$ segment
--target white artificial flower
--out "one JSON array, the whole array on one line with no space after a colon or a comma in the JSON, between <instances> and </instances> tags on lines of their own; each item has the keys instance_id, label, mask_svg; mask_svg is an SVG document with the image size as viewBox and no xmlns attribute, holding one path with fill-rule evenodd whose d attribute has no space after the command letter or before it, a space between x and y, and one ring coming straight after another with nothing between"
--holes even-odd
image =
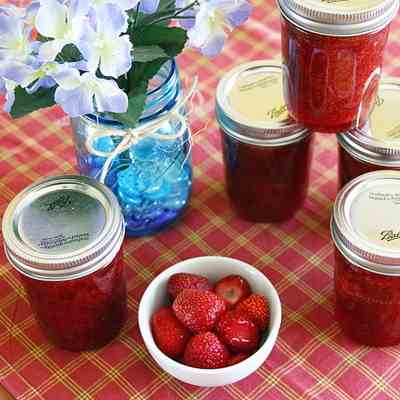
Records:
<instances>
[{"instance_id":1,"label":"white artificial flower","mask_svg":"<svg viewBox=\"0 0 400 400\"><path fill-rule=\"evenodd\" d=\"M36 16L35 25L38 32L44 37L52 39L42 44L39 50L39 60L44 62L53 61L64 46L71 43L76 44L88 26L87 21L87 17L90 7L89 0L71 0L69 7L56 0L40 0L40 6Z\"/></svg>"},{"instance_id":2,"label":"white artificial flower","mask_svg":"<svg viewBox=\"0 0 400 400\"><path fill-rule=\"evenodd\" d=\"M253 8L246 0L209 0L201 2L197 12L194 26L190 29L188 33L190 45L201 50L203 54L210 57L214 57L220 53L229 34L235 28L245 22L249 16Z\"/></svg>"},{"instance_id":3,"label":"white artificial flower","mask_svg":"<svg viewBox=\"0 0 400 400\"><path fill-rule=\"evenodd\" d=\"M111 112L122 113L127 111L128 105L128 98L125 92L122 91L114 80L102 79L89 72L87 72L79 76L77 80L70 76L63 77L61 76L56 77L59 86L56 90L55 95L55 100L70 117L77 117L83 115L92 113L96 111L101 112Z\"/></svg>"},{"instance_id":4,"label":"white artificial flower","mask_svg":"<svg viewBox=\"0 0 400 400\"><path fill-rule=\"evenodd\" d=\"M3 14L0 14L0 61L10 60L24 62L28 59L31 53L33 44L30 38L30 28L26 27L23 19L19 16Z\"/></svg>"},{"instance_id":5,"label":"white artificial flower","mask_svg":"<svg viewBox=\"0 0 400 400\"><path fill-rule=\"evenodd\" d=\"M132 66L132 45L129 35L125 34L128 26L128 17L126 12L111 4L96 7L95 28L87 27L86 31L77 45L80 51L87 62L87 69L94 73L100 68L100 71L104 76L117 78L130 70Z\"/></svg>"}]
</instances>

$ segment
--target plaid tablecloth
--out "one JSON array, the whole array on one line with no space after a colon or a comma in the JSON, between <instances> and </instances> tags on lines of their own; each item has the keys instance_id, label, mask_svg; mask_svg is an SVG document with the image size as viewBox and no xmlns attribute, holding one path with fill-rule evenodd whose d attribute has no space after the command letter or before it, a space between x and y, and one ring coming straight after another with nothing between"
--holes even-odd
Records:
<instances>
[{"instance_id":1,"label":"plaid tablecloth","mask_svg":"<svg viewBox=\"0 0 400 400\"><path fill-rule=\"evenodd\" d=\"M249 23L233 35L222 55L211 62L190 51L180 58L181 71L188 77L199 76L206 107L211 122L207 129L195 137L194 157L195 175L194 190L190 208L181 222L170 230L152 237L128 240L125 252L129 294L129 319L119 339L99 351L79 354L61 351L48 344L37 327L19 281L7 263L2 250L0 254L0 383L16 398L25 400L40 399L58 400L81 399L117 400L128 399L203 399L222 400L266 399L373 400L400 399L400 347L373 349L354 344L341 334L333 314L333 263L329 227L330 210L336 193L336 145L334 136L318 136L312 168L312 183L305 206L290 222L278 225L258 225L244 222L237 218L230 207L225 194L219 136L213 113L214 90L218 80L229 68L246 61L279 56L280 26L278 12L273 0L253 0L257 7ZM283 322L277 343L269 358L259 370L248 378L234 385L214 389L195 387L181 383L161 370L145 350L137 325L137 310L142 293L151 280L164 269L181 260L200 255L221 255L238 258L252 264L265 273L278 290L283 306ZM17 192L43 176L76 172L71 133L67 119L59 109L50 109L16 121L0 114L0 215ZM400 17L394 22L386 57L385 74L400 75ZM197 121L193 125L200 128L206 121Z\"/></svg>"}]
</instances>

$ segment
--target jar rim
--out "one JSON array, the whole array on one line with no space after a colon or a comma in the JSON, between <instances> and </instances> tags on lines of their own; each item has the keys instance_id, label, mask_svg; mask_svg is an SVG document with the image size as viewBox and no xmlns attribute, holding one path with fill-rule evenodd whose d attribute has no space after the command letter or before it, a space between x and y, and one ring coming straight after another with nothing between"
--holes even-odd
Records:
<instances>
[{"instance_id":1,"label":"jar rim","mask_svg":"<svg viewBox=\"0 0 400 400\"><path fill-rule=\"evenodd\" d=\"M392 77L386 77L381 80L378 91L377 101L374 109L367 124L360 128L355 128L348 131L338 134L338 142L346 151L356 158L369 163L389 167L400 167L400 140L386 138L392 136L400 135L400 120L393 111L393 107L397 107L397 105L400 100L400 79Z\"/></svg>"},{"instance_id":2,"label":"jar rim","mask_svg":"<svg viewBox=\"0 0 400 400\"><path fill-rule=\"evenodd\" d=\"M331 237L337 249L353 264L374 273L391 276L400 276L400 239L400 232L395 229L397 212L390 212L400 206L400 171L387 170L371 172L357 177L344 186L338 194L334 205L331 220Z\"/></svg>"},{"instance_id":3,"label":"jar rim","mask_svg":"<svg viewBox=\"0 0 400 400\"><path fill-rule=\"evenodd\" d=\"M3 216L2 227L5 253L11 265L19 272L34 279L49 281L62 281L76 279L90 274L108 265L113 259L121 248L125 233L125 226L122 214L116 197L107 187L91 178L77 175L66 175L44 178L34 183L23 190L10 202Z\"/></svg>"},{"instance_id":4,"label":"jar rim","mask_svg":"<svg viewBox=\"0 0 400 400\"><path fill-rule=\"evenodd\" d=\"M309 135L309 130L291 119L286 111L276 121L273 117L262 119L253 117L248 114L248 110L240 109L247 99L240 99L245 95L237 93L247 92L246 96L252 96L251 91L262 90L264 96L268 91L272 97L278 97L278 104L285 106L282 90L278 84L282 82L283 68L281 62L274 60L258 60L239 65L226 73L219 82L216 92L216 114L220 127L229 135L242 142L262 146L281 146L296 142ZM235 94L234 101L230 100L231 94Z\"/></svg>"},{"instance_id":5,"label":"jar rim","mask_svg":"<svg viewBox=\"0 0 400 400\"><path fill-rule=\"evenodd\" d=\"M335 2L329 2L326 4L317 4L312 0L277 0L277 3L283 17L298 27L312 33L328 36L349 37L372 33L379 31L388 25L396 15L399 9L399 4L398 0L392 0L366 1L366 7L361 9L354 7L352 10L347 3L345 7Z\"/></svg>"}]
</instances>

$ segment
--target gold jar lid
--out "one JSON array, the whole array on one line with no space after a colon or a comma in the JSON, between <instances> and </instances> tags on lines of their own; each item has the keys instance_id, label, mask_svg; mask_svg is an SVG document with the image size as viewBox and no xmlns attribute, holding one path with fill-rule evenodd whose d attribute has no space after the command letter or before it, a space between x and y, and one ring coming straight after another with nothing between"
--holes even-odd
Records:
<instances>
[{"instance_id":1,"label":"gold jar lid","mask_svg":"<svg viewBox=\"0 0 400 400\"><path fill-rule=\"evenodd\" d=\"M338 250L354 265L379 274L387 275L400 276L400 171L378 171L362 175L351 181L339 192L334 206L331 225L332 237Z\"/></svg>"},{"instance_id":2,"label":"gold jar lid","mask_svg":"<svg viewBox=\"0 0 400 400\"><path fill-rule=\"evenodd\" d=\"M229 135L242 142L264 146L278 146L296 142L300 140L310 133L307 129L290 118L284 99L283 88L283 70L280 62L269 60L260 60L241 65L228 72L219 83L216 94L216 112L218 121L222 129Z\"/></svg>"}]
</instances>

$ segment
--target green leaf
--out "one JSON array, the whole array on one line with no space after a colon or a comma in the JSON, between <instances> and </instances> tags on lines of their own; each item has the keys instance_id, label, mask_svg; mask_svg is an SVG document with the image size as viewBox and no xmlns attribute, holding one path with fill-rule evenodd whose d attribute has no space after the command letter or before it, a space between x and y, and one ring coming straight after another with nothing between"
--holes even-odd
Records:
<instances>
[{"instance_id":1,"label":"green leaf","mask_svg":"<svg viewBox=\"0 0 400 400\"><path fill-rule=\"evenodd\" d=\"M160 46L171 59L181 53L185 45L188 38L185 30L177 27L166 27L155 25L151 25L135 30L134 31L131 38L135 46Z\"/></svg>"},{"instance_id":2,"label":"green leaf","mask_svg":"<svg viewBox=\"0 0 400 400\"><path fill-rule=\"evenodd\" d=\"M142 27L153 23L157 21L162 18L163 20L156 25L168 26L171 20L171 18L175 13L176 9L175 4L175 0L160 0L158 9L155 13L151 14L138 13L136 22L135 27ZM134 20L136 13L135 9L128 12L130 16L130 21L134 26Z\"/></svg>"},{"instance_id":3,"label":"green leaf","mask_svg":"<svg viewBox=\"0 0 400 400\"><path fill-rule=\"evenodd\" d=\"M140 85L136 86L129 94L128 105L128 109L126 113L110 113L111 117L127 126L133 127L136 126L137 123L144 110L145 104L148 81L143 80Z\"/></svg>"},{"instance_id":4,"label":"green leaf","mask_svg":"<svg viewBox=\"0 0 400 400\"><path fill-rule=\"evenodd\" d=\"M20 88L22 87L17 87L15 91L15 101L12 108L10 113L13 118L18 118L37 110L48 107L53 106L55 103L54 98L55 88L45 89L40 89L34 93L28 94L25 89Z\"/></svg>"},{"instance_id":5,"label":"green leaf","mask_svg":"<svg viewBox=\"0 0 400 400\"><path fill-rule=\"evenodd\" d=\"M152 46L138 46L134 48L134 56L135 62L147 62L155 60L161 58L167 58L168 54L160 47L151 45Z\"/></svg>"},{"instance_id":6,"label":"green leaf","mask_svg":"<svg viewBox=\"0 0 400 400\"><path fill-rule=\"evenodd\" d=\"M68 44L63 47L63 48L61 52L57 55L56 61L61 62L75 62L80 61L83 59L82 55L77 47L73 44Z\"/></svg>"},{"instance_id":7,"label":"green leaf","mask_svg":"<svg viewBox=\"0 0 400 400\"><path fill-rule=\"evenodd\" d=\"M156 75L164 63L170 59L168 58L164 58L162 59L158 59L150 62L144 63L135 63L133 70L129 74L129 84L131 89L139 85L142 80L148 81Z\"/></svg>"}]
</instances>

